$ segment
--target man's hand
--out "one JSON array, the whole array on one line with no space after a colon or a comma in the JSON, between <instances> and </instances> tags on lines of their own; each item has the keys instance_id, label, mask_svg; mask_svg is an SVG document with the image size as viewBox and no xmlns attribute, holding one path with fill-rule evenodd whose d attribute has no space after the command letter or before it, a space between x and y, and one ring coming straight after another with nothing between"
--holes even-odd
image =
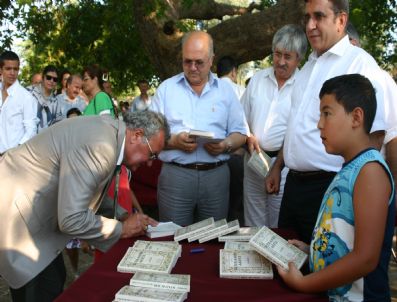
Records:
<instances>
[{"instance_id":1,"label":"man's hand","mask_svg":"<svg viewBox=\"0 0 397 302\"><path fill-rule=\"evenodd\" d=\"M260 147L258 141L255 136L251 134L247 139L247 144L249 153L252 154L252 153L255 149L259 154L260 150Z\"/></svg>"},{"instance_id":2,"label":"man's hand","mask_svg":"<svg viewBox=\"0 0 397 302\"><path fill-rule=\"evenodd\" d=\"M173 134L168 142L167 150L168 149L178 149L188 153L190 153L194 152L197 148L198 144L196 142L194 138L190 138L188 133L186 132L182 132L178 134Z\"/></svg>"},{"instance_id":3,"label":"man's hand","mask_svg":"<svg viewBox=\"0 0 397 302\"><path fill-rule=\"evenodd\" d=\"M281 178L281 170L274 166L273 166L269 172L268 173L265 179L265 184L266 192L269 194L277 194L279 193Z\"/></svg>"},{"instance_id":4,"label":"man's hand","mask_svg":"<svg viewBox=\"0 0 397 302\"><path fill-rule=\"evenodd\" d=\"M223 141L215 143L208 143L204 144L204 149L210 154L214 156L224 153L227 148L227 145L224 139Z\"/></svg>"},{"instance_id":5,"label":"man's hand","mask_svg":"<svg viewBox=\"0 0 397 302\"><path fill-rule=\"evenodd\" d=\"M136 214L129 215L122 223L122 229L121 238L129 238L145 234L148 225L155 226L159 223L158 222L146 215L138 213L134 213Z\"/></svg>"}]
</instances>

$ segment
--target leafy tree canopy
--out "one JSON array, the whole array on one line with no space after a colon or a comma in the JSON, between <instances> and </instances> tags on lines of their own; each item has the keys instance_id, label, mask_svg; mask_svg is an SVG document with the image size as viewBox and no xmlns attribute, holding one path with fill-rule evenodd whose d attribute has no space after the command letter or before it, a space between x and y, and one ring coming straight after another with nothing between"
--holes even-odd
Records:
<instances>
[{"instance_id":1,"label":"leafy tree canopy","mask_svg":"<svg viewBox=\"0 0 397 302\"><path fill-rule=\"evenodd\" d=\"M303 1L289 0L263 0L259 3L248 4L249 1L205 0L72 0L0 0L0 21L3 25L0 40L1 49L11 48L13 38L18 37L23 39L23 57L27 63L22 75L26 80L32 73L41 71L44 66L51 63L79 73L86 64L96 63L109 70L116 94L134 87L137 79L157 76L163 79L180 71L180 41L183 33L193 28L199 24L209 31L214 38L217 57L228 55L235 57L239 63L262 59L271 54L271 40L275 30L288 23L300 23L302 18ZM397 21L396 0L351 0L351 19L362 36L363 47L375 57L382 66L389 67L396 63L397 57L395 53Z\"/></svg>"}]
</instances>

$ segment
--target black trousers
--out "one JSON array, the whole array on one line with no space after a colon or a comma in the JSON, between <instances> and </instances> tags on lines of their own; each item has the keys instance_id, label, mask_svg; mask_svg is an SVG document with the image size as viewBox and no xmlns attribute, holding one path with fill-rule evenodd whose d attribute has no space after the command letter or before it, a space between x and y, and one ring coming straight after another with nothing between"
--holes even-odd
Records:
<instances>
[{"instance_id":1,"label":"black trousers","mask_svg":"<svg viewBox=\"0 0 397 302\"><path fill-rule=\"evenodd\" d=\"M297 176L290 172L289 172L287 176L282 200L280 210L278 226L281 228L289 228L294 230L298 233L299 239L309 244L310 244L312 234L316 221L319 209L325 192L335 176L335 173L326 173L318 175L302 176Z\"/></svg>"},{"instance_id":2,"label":"black trousers","mask_svg":"<svg viewBox=\"0 0 397 302\"><path fill-rule=\"evenodd\" d=\"M34 278L25 285L20 288L16 289L10 288L11 295L13 302L49 302L54 301L56 297L62 293L64 285L66 278L66 271L63 259L62 252L41 272Z\"/></svg>"}]
</instances>

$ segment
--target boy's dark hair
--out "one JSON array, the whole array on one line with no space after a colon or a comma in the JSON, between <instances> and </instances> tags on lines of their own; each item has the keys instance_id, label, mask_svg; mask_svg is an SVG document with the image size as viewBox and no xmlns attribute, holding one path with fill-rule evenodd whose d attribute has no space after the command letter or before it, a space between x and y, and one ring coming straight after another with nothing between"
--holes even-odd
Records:
<instances>
[{"instance_id":1,"label":"boy's dark hair","mask_svg":"<svg viewBox=\"0 0 397 302\"><path fill-rule=\"evenodd\" d=\"M140 79L137 83L137 85L144 84L150 85L149 84L149 82L145 79Z\"/></svg>"},{"instance_id":2,"label":"boy's dark hair","mask_svg":"<svg viewBox=\"0 0 397 302\"><path fill-rule=\"evenodd\" d=\"M375 117L377 106L375 90L370 81L365 77L359 74L349 74L335 77L325 81L320 91L320 100L325 94L330 94L334 95L337 102L342 105L348 114L358 107L364 111L364 130L369 133Z\"/></svg>"},{"instance_id":3,"label":"boy's dark hair","mask_svg":"<svg viewBox=\"0 0 397 302\"><path fill-rule=\"evenodd\" d=\"M7 60L12 61L16 61L20 62L20 60L18 56L15 52L11 51L7 50L9 51L4 51L0 56L0 67L1 69L4 65L4 61Z\"/></svg>"},{"instance_id":4,"label":"boy's dark hair","mask_svg":"<svg viewBox=\"0 0 397 302\"><path fill-rule=\"evenodd\" d=\"M69 115L76 114L77 116L81 116L82 115L81 111L77 108L73 107L74 108L69 109L66 114L66 117L68 118L71 116Z\"/></svg>"},{"instance_id":5,"label":"boy's dark hair","mask_svg":"<svg viewBox=\"0 0 397 302\"><path fill-rule=\"evenodd\" d=\"M225 57L220 58L217 64L217 74L219 78L224 76L228 74L235 68L237 69L238 68L238 64L236 62L232 57L228 56L223 56Z\"/></svg>"}]
</instances>

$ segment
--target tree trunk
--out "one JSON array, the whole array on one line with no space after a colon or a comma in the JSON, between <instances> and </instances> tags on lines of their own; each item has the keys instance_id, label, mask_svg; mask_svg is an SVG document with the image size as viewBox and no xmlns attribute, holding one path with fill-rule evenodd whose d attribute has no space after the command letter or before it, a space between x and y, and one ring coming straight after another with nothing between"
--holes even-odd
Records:
<instances>
[{"instance_id":1,"label":"tree trunk","mask_svg":"<svg viewBox=\"0 0 397 302\"><path fill-rule=\"evenodd\" d=\"M272 52L272 39L275 32L284 25L290 23L301 24L303 13L304 2L293 0L280 0L276 5L261 11L252 11L255 5L245 8L216 3L214 0L196 1L191 7L182 6L182 0L163 0L164 10L161 14L157 11L148 9L148 7L154 7L158 0L134 0L134 11L137 28L141 35L143 46L146 50L161 79L163 80L182 71L181 58L181 40L183 33L176 26L177 22L184 19L197 19L201 20L220 19L227 14L236 16L211 27L208 31L214 39L215 61L223 56L228 55L232 57L239 63L243 63L264 58Z\"/></svg>"}]
</instances>

